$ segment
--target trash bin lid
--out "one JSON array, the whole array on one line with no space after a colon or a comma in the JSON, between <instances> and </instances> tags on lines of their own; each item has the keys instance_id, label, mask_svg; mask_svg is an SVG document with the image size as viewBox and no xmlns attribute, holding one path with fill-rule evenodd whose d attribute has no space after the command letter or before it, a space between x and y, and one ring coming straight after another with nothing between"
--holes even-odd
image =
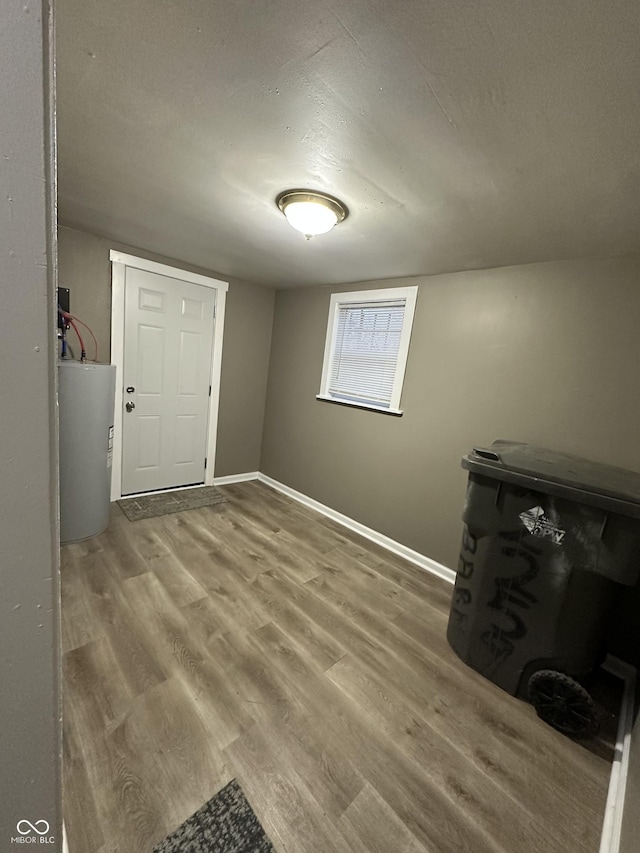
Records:
<instances>
[{"instance_id":1,"label":"trash bin lid","mask_svg":"<svg viewBox=\"0 0 640 853\"><path fill-rule=\"evenodd\" d=\"M589 461L579 457L513 441L497 440L488 448L475 448L462 459L462 467L468 470L534 490L635 518L640 518L640 473Z\"/></svg>"}]
</instances>

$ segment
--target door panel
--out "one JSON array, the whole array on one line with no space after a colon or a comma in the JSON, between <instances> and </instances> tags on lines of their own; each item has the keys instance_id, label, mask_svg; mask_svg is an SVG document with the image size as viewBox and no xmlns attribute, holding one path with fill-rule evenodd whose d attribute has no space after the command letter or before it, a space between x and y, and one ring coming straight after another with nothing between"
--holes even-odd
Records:
<instances>
[{"instance_id":1,"label":"door panel","mask_svg":"<svg viewBox=\"0 0 640 853\"><path fill-rule=\"evenodd\" d=\"M165 340L164 329L139 323L138 328L137 353L136 388L139 394L154 395L161 395L163 391Z\"/></svg>"},{"instance_id":2,"label":"door panel","mask_svg":"<svg viewBox=\"0 0 640 853\"><path fill-rule=\"evenodd\" d=\"M198 392L198 365L202 357L202 340L201 336L190 332L182 332L180 337L179 354L179 388L178 393L182 396L195 396Z\"/></svg>"},{"instance_id":3,"label":"door panel","mask_svg":"<svg viewBox=\"0 0 640 853\"><path fill-rule=\"evenodd\" d=\"M125 311L123 385L135 391L123 395L122 465L122 495L204 482L211 364L214 328L215 293L213 289L127 266L125 277Z\"/></svg>"},{"instance_id":4,"label":"door panel","mask_svg":"<svg viewBox=\"0 0 640 853\"><path fill-rule=\"evenodd\" d=\"M182 303L182 316L186 318L197 320L203 320L203 310L204 306L202 302L198 300L183 298Z\"/></svg>"},{"instance_id":5,"label":"door panel","mask_svg":"<svg viewBox=\"0 0 640 853\"><path fill-rule=\"evenodd\" d=\"M160 313L165 313L165 294L160 291L140 287L138 291L138 305L141 310L156 311Z\"/></svg>"},{"instance_id":6,"label":"door panel","mask_svg":"<svg viewBox=\"0 0 640 853\"><path fill-rule=\"evenodd\" d=\"M160 431L161 429L160 418L156 416L138 416L137 421L137 439L136 446L138 467L141 469L156 469L160 467L161 459L160 446Z\"/></svg>"},{"instance_id":7,"label":"door panel","mask_svg":"<svg viewBox=\"0 0 640 853\"><path fill-rule=\"evenodd\" d=\"M197 423L196 418L192 415L179 415L176 420L176 464L183 465L193 463L197 458L200 449L197 442Z\"/></svg>"}]
</instances>

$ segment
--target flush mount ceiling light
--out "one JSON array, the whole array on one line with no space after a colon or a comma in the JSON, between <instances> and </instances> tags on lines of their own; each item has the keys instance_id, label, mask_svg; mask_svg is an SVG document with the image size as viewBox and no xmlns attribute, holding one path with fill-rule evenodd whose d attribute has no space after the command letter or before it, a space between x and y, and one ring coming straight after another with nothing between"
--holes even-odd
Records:
<instances>
[{"instance_id":1,"label":"flush mount ceiling light","mask_svg":"<svg viewBox=\"0 0 640 853\"><path fill-rule=\"evenodd\" d=\"M348 214L348 209L341 201L324 193L306 190L287 190L279 195L276 200L277 205L293 228L299 231L309 239L313 236L329 232L336 224L344 220Z\"/></svg>"}]
</instances>

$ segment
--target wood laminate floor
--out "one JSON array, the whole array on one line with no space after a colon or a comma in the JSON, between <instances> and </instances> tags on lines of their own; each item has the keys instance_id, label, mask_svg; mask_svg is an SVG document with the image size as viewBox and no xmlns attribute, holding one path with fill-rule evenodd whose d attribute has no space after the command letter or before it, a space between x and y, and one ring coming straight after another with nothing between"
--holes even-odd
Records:
<instances>
[{"instance_id":1,"label":"wood laminate floor","mask_svg":"<svg viewBox=\"0 0 640 853\"><path fill-rule=\"evenodd\" d=\"M62 553L64 695L64 810L70 853L146 853L232 778L238 779L278 853L597 853L611 765L539 721L531 707L505 693L464 665L448 647L445 634L452 587L257 482L226 486L227 504L131 523L114 504L110 530L88 542L65 546Z\"/></svg>"}]
</instances>

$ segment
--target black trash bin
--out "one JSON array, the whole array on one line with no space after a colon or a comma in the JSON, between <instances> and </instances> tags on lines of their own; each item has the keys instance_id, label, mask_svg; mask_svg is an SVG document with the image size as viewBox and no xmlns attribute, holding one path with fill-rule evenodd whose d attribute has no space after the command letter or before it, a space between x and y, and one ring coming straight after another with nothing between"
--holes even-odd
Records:
<instances>
[{"instance_id":1,"label":"black trash bin","mask_svg":"<svg viewBox=\"0 0 640 853\"><path fill-rule=\"evenodd\" d=\"M475 449L461 460L469 473L461 551L447 633L449 643L464 662L508 692L530 700L541 717L560 730L573 736L589 736L597 726L593 704L582 683L606 656L605 638L611 615L624 586L635 585L640 572L640 474L517 442L497 441L488 449Z\"/></svg>"}]
</instances>

